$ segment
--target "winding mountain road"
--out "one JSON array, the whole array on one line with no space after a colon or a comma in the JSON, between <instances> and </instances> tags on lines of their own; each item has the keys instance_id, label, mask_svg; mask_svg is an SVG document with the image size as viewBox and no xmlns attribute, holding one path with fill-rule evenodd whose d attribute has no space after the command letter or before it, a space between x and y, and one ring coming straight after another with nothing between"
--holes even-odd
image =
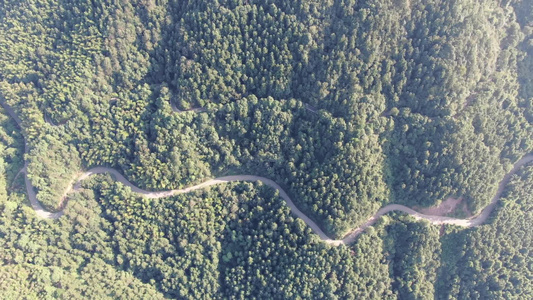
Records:
<instances>
[{"instance_id":1,"label":"winding mountain road","mask_svg":"<svg viewBox=\"0 0 533 300\"><path fill-rule=\"evenodd\" d=\"M533 154L528 154L515 163L511 171L508 172L500 182L496 193L488 206L483 209L481 213L468 219L459 219L448 217L422 214L412 209L400 204L390 204L382 208L362 225L349 233L341 240L334 240L328 237L315 222L297 208L293 201L288 195L277 183L270 179L264 177L252 175L242 175L226 176L208 180L197 185L182 189L154 192L141 189L136 186L129 181L118 171L114 169L105 167L97 167L89 170L82 174L74 185L73 191L79 190L81 181L93 175L98 174L108 173L114 176L116 180L120 182L124 185L130 187L132 191L148 198L162 198L180 194L188 193L192 191L219 184L238 181L259 181L266 185L279 191L281 198L286 201L287 205L294 214L301 219L320 237L323 242L336 246L344 244L350 244L368 227L372 225L383 215L393 211L401 211L413 216L416 220L424 219L435 225L448 224L465 227L470 227L479 225L485 222L494 208L510 178L521 166L533 161ZM36 213L40 217L48 219L57 219L63 215L63 211L53 213L45 210L37 199L35 191L27 176L27 162L22 170L25 174L25 181L27 192L30 202ZM22 128L20 119L11 108L4 101L0 101L0 103L8 113L18 124ZM28 153L28 146L25 142L25 153ZM176 108L172 110L179 112ZM193 111L200 111L199 108Z\"/></svg>"}]
</instances>

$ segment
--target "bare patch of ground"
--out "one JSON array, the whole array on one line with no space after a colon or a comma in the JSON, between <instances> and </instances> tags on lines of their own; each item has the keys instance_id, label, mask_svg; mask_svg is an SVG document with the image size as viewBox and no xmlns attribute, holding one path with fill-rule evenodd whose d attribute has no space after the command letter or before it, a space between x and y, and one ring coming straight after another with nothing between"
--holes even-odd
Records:
<instances>
[{"instance_id":1,"label":"bare patch of ground","mask_svg":"<svg viewBox=\"0 0 533 300\"><path fill-rule=\"evenodd\" d=\"M463 203L462 208L463 213L465 214L467 218L469 218L473 216L469 209L468 208L467 204L465 203L467 202Z\"/></svg>"},{"instance_id":2,"label":"bare patch of ground","mask_svg":"<svg viewBox=\"0 0 533 300\"><path fill-rule=\"evenodd\" d=\"M441 202L438 206L436 206L425 208L416 208L414 209L423 214L439 216L445 216L455 211L456 207L462 202L463 198L462 197L456 198L450 197L445 200L446 201ZM464 203L463 207L463 211L464 209L469 210L466 208L466 203ZM467 215L471 216L471 214Z\"/></svg>"}]
</instances>

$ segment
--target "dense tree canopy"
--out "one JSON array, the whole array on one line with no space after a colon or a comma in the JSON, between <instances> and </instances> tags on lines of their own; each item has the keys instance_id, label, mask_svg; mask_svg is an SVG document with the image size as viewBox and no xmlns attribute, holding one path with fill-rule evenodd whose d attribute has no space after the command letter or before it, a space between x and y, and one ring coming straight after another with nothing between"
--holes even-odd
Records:
<instances>
[{"instance_id":1,"label":"dense tree canopy","mask_svg":"<svg viewBox=\"0 0 533 300\"><path fill-rule=\"evenodd\" d=\"M531 264L531 243L532 239L531 226L533 215L531 208L533 201L533 165L530 164L515 175L505 192L500 206L489 224L472 230L456 232L452 231L445 236L443 243L443 268L441 272L442 280L438 286L441 298L501 299L520 299L527 298L533 291L530 279L532 275Z\"/></svg>"},{"instance_id":2,"label":"dense tree canopy","mask_svg":"<svg viewBox=\"0 0 533 300\"><path fill-rule=\"evenodd\" d=\"M467 230L435 227L398 214L385 217L348 247L333 248L321 243L300 219L295 218L273 190L260 184L238 183L156 201L140 198L108 176L98 176L84 182L82 192L66 194L80 172L94 166L113 166L138 186L152 191L187 187L213 177L229 174L253 174L273 179L286 190L299 208L319 224L330 236L341 237L389 202L421 207L436 205L449 197L462 198L473 215L489 204L499 182L519 158L533 151L533 5L529 0L494 1L392 0L285 1L273 0L213 0L207 1L149 0L117 1L11 0L0 3L0 101L13 108L22 121L21 128L0 108L0 241L0 283L0 294L15 298L27 294L36 298L299 298L402 298L526 298L531 289L528 266L531 237L527 230L532 166L524 167L512 181L490 224ZM28 164L26 172L43 206L52 211L61 209L69 198L64 217L56 221L38 220L25 200L24 161ZM24 139L30 149L24 154Z\"/></svg>"}]
</instances>

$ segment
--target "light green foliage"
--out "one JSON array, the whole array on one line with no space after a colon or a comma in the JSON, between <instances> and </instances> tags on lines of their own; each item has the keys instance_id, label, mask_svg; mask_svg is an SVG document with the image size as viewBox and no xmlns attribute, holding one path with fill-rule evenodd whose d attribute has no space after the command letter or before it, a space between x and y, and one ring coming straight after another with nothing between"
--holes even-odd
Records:
<instances>
[{"instance_id":1,"label":"light green foliage","mask_svg":"<svg viewBox=\"0 0 533 300\"><path fill-rule=\"evenodd\" d=\"M130 274L116 270L108 265L104 265L100 262L90 262L79 270L79 274L75 272L70 272L59 267L36 266L32 264L20 264L0 266L0 291L3 299L81 299L87 297L102 299L130 299L135 298L164 299L164 297L153 288L141 282Z\"/></svg>"},{"instance_id":2,"label":"light green foliage","mask_svg":"<svg viewBox=\"0 0 533 300\"><path fill-rule=\"evenodd\" d=\"M38 190L37 199L49 210L54 210L58 209L63 199L68 188L72 185L78 174L80 169L80 160L79 155L75 147L71 144L64 145L60 136L58 140L53 135L47 135L44 139L40 140L31 151L28 166L29 179L31 180L32 184Z\"/></svg>"}]
</instances>

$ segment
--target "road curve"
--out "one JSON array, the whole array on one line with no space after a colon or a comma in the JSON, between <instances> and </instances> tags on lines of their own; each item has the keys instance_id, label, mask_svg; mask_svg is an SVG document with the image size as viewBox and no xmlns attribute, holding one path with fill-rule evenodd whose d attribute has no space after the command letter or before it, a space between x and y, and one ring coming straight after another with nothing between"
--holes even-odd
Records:
<instances>
[{"instance_id":1,"label":"road curve","mask_svg":"<svg viewBox=\"0 0 533 300\"><path fill-rule=\"evenodd\" d=\"M129 181L118 171L112 168L104 167L96 167L89 170L82 174L74 185L73 191L79 190L81 181L93 175L98 174L108 173L114 176L116 180L120 182L124 185L130 187L132 191L145 197L155 199L169 197L175 195L187 193L210 186L238 181L259 181L266 185L279 191L280 197L285 201L292 212L306 223L320 238L324 242L335 246L352 243L366 228L372 225L383 215L393 211L401 211L412 216L417 220L424 219L435 225L448 224L465 227L470 227L479 225L485 222L494 208L510 178L521 166L533 161L533 154L528 154L515 163L511 171L508 172L500 182L496 193L488 206L483 209L481 213L468 219L459 219L448 217L422 214L408 207L398 204L390 204L382 208L362 225L348 233L343 240L333 240L326 235L317 224L301 211L296 206L292 200L288 195L277 183L270 179L264 177L253 175L241 175L225 176L211 179L197 185L181 189L162 191L150 191L144 190L136 186ZM27 176L27 161L22 171L25 173L25 181L27 192L30 202L36 213L40 217L48 219L57 219L63 215L63 211L53 213L45 210L37 199L35 191ZM1 101L0 103L8 113L21 127L21 120L8 105ZM28 153L28 147L25 142L25 153Z\"/></svg>"}]
</instances>

